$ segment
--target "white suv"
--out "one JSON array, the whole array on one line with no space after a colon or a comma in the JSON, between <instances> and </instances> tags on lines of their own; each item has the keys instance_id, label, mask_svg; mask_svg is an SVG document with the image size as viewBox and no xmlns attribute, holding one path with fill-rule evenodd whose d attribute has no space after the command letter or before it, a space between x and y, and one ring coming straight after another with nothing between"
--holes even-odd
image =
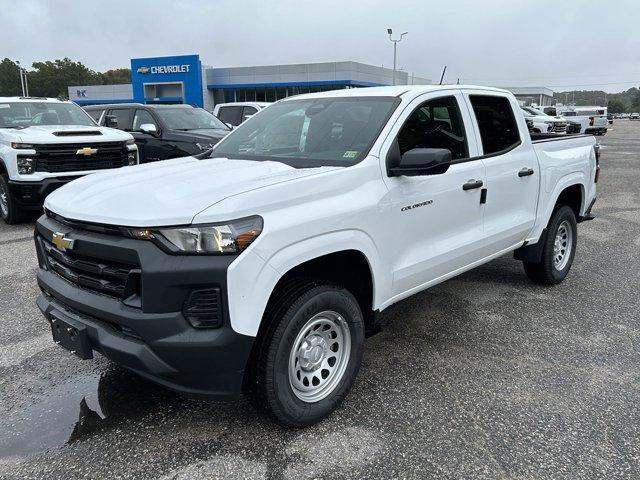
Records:
<instances>
[{"instance_id":1,"label":"white suv","mask_svg":"<svg viewBox=\"0 0 640 480\"><path fill-rule=\"evenodd\" d=\"M45 198L51 191L74 179L92 172L138 164L137 148L131 134L116 129L101 127L75 103L40 97L0 97L0 215L5 222L10 224L18 222L25 211L41 209Z\"/></svg>"}]
</instances>

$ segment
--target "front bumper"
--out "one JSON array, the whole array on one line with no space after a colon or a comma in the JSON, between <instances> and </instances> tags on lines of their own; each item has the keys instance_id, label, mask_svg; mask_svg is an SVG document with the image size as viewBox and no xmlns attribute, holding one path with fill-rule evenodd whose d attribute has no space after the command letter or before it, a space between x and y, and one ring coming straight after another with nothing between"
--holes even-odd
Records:
<instances>
[{"instance_id":1,"label":"front bumper","mask_svg":"<svg viewBox=\"0 0 640 480\"><path fill-rule=\"evenodd\" d=\"M70 177L55 177L37 181L16 181L10 180L8 183L11 196L22 210L40 210L44 203L45 198L56 189L80 177L71 175Z\"/></svg>"},{"instance_id":2,"label":"front bumper","mask_svg":"<svg viewBox=\"0 0 640 480\"><path fill-rule=\"evenodd\" d=\"M45 216L37 221L35 238L40 266L36 277L42 291L37 300L37 305L49 322L56 317L85 326L90 349L100 353L116 363L166 387L191 395L220 398L241 394L245 367L255 338L237 333L231 328L226 303L226 271L235 257L227 256L212 256L204 257L168 255L150 242L101 233L72 229L67 225ZM44 239L50 239L53 232L63 232L74 239L74 254L86 257L108 259L135 259L140 265L140 298L136 301L125 301L81 287L69 281L48 267L46 252L43 247ZM223 324L220 328L196 329L189 323L182 312L186 299L193 290L213 286L221 289Z\"/></svg>"}]
</instances>

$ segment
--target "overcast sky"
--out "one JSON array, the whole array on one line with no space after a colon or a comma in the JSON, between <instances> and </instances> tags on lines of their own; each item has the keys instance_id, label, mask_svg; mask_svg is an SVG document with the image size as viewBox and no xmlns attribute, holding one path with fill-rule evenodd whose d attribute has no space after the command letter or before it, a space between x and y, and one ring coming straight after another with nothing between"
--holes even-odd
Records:
<instances>
[{"instance_id":1,"label":"overcast sky","mask_svg":"<svg viewBox=\"0 0 640 480\"><path fill-rule=\"evenodd\" d=\"M102 0L0 0L0 57L9 57L28 66L33 61L68 57L100 71L118 67L130 67L129 58L198 53L205 64L220 67L351 60L392 67L393 50L385 31L389 26L397 32L409 31L398 47L398 68L438 82L444 64L448 66L445 83L461 82L502 86L548 86L557 91L572 89L603 89L613 92L640 85L640 0L444 0L440 1L232 0Z\"/></svg>"}]
</instances>

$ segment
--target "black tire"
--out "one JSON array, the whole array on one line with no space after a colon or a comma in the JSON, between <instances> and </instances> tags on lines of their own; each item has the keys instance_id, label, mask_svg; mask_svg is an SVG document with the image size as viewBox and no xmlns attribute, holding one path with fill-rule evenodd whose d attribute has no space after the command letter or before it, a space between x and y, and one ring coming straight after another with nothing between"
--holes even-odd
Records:
<instances>
[{"instance_id":1,"label":"black tire","mask_svg":"<svg viewBox=\"0 0 640 480\"><path fill-rule=\"evenodd\" d=\"M567 206L561 206L556 208L550 219L547 229L547 235L544 242L542 257L540 262L523 262L524 269L528 277L533 281L539 284L546 285L554 285L563 281L566 277L572 265L576 250L577 242L577 221L573 210ZM571 238L569 242L571 247L566 263L561 264L562 268L558 268L555 261L554 252L554 244L559 230L562 225L571 229Z\"/></svg>"},{"instance_id":2,"label":"black tire","mask_svg":"<svg viewBox=\"0 0 640 480\"><path fill-rule=\"evenodd\" d=\"M0 216L4 222L11 225L18 223L23 219L23 215L10 193L7 176L5 175L0 175L0 196L4 196L0 200L1 202L4 198L6 202L4 206L0 204Z\"/></svg>"},{"instance_id":3,"label":"black tire","mask_svg":"<svg viewBox=\"0 0 640 480\"><path fill-rule=\"evenodd\" d=\"M364 341L364 323L359 304L350 292L333 284L305 281L296 281L281 290L277 298L270 306L263 319L267 327L258 338L255 352L251 360L248 392L254 405L271 416L278 423L287 427L303 427L316 423L328 415L339 406L351 388L361 364ZM289 374L289 363L294 343L305 325L318 314L327 311L337 312L350 333L349 354L345 353L346 365L341 376L336 376L333 389L323 398L313 402L301 400L294 391Z\"/></svg>"}]
</instances>

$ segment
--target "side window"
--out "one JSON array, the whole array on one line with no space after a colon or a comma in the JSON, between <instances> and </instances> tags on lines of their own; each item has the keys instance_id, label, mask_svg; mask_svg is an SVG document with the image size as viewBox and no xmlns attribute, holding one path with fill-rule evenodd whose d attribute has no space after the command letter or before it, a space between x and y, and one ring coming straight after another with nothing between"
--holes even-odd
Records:
<instances>
[{"instance_id":1,"label":"side window","mask_svg":"<svg viewBox=\"0 0 640 480\"><path fill-rule=\"evenodd\" d=\"M105 110L87 110L89 111L85 111L97 122L99 122L100 118L100 117L104 111Z\"/></svg>"},{"instance_id":2,"label":"side window","mask_svg":"<svg viewBox=\"0 0 640 480\"><path fill-rule=\"evenodd\" d=\"M483 149L485 155L502 151L510 148L519 143L520 139L519 133L516 121L508 98L499 96L491 96L471 95L470 99L479 128Z\"/></svg>"},{"instance_id":3,"label":"side window","mask_svg":"<svg viewBox=\"0 0 640 480\"><path fill-rule=\"evenodd\" d=\"M127 131L131 129L131 109L113 109L109 110L108 114L117 117L117 128L123 130L127 130Z\"/></svg>"},{"instance_id":4,"label":"side window","mask_svg":"<svg viewBox=\"0 0 640 480\"><path fill-rule=\"evenodd\" d=\"M241 106L226 106L220 108L218 112L218 118L222 121L228 124L235 126L239 125L241 123L241 119L243 107Z\"/></svg>"},{"instance_id":5,"label":"side window","mask_svg":"<svg viewBox=\"0 0 640 480\"><path fill-rule=\"evenodd\" d=\"M414 148L442 148L451 150L453 160L468 158L468 146L461 114L455 97L448 96L427 101L421 105L412 113L403 126L398 136L398 141L401 155Z\"/></svg>"},{"instance_id":6,"label":"side window","mask_svg":"<svg viewBox=\"0 0 640 480\"><path fill-rule=\"evenodd\" d=\"M144 124L152 124L157 127L156 122L153 117L148 111L144 110L137 109L134 116L133 122L133 126L132 131L140 131L140 126Z\"/></svg>"},{"instance_id":7,"label":"side window","mask_svg":"<svg viewBox=\"0 0 640 480\"><path fill-rule=\"evenodd\" d=\"M257 113L257 109L253 107L249 106L245 106L243 110L242 117L242 122L243 122L256 113Z\"/></svg>"}]
</instances>

